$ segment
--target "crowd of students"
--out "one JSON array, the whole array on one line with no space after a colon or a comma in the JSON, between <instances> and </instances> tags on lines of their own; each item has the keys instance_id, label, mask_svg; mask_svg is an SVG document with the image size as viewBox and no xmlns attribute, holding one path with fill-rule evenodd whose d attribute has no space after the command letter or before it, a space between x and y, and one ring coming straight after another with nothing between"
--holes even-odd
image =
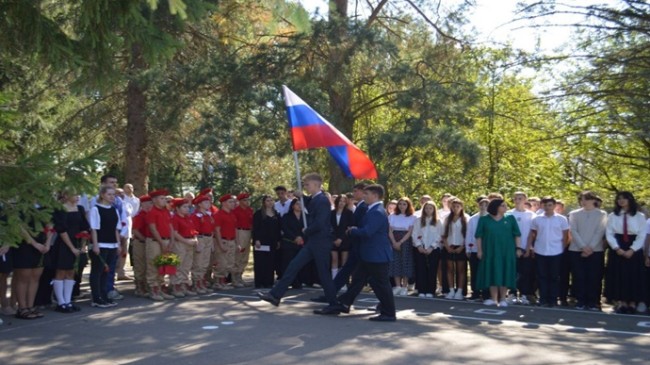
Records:
<instances>
[{"instance_id":1,"label":"crowd of students","mask_svg":"<svg viewBox=\"0 0 650 365\"><path fill-rule=\"evenodd\" d=\"M133 279L136 295L159 301L203 294L209 291L251 286L242 278L252 250L255 288L270 288L306 244L303 232L304 216L300 201L282 185L275 188L276 197L264 195L259 198L260 209L253 211L248 193L221 195L218 209L211 189L176 199L161 189L136 198L130 185L118 190L116 177L108 175L102 177L98 196L90 198L66 189L60 193L60 207L53 212L51 224L37 235L29 234L35 228L27 222L23 231L24 241L16 247L0 246L0 289L2 313L24 319L36 319L44 315L37 307L50 305L54 296L57 311L67 313L80 311L73 299L78 293L84 267L90 258L91 307L112 308L123 296L115 288L115 279ZM476 214L470 216L463 201L449 194L443 195L439 208L429 195L421 196L417 212L407 196L391 201L386 206L390 227L387 233L393 249L393 257L389 269L394 296L414 295L425 299L440 296L450 300L481 300L484 304L505 307L512 304L551 306L568 305L570 297L575 298L575 309L601 311L601 297L615 304L616 311L623 314L645 312L650 301L650 239L650 222L640 210L633 195L627 191L617 193L610 215L600 209L603 201L595 194L586 190L578 198L579 208L564 216L564 204L550 197L530 198L521 191L512 196L514 207L510 210L500 193L476 198ZM353 214L365 184L357 184L350 194L330 195L333 238L331 252L331 276L336 278L353 248L346 233L353 224ZM315 268L307 264L292 284L293 289L318 284ZM174 274L163 272L155 263L165 253L175 253L180 260ZM123 269L128 251L133 269L133 278L126 277ZM8 275L13 275L11 291L7 286Z\"/></svg>"}]
</instances>

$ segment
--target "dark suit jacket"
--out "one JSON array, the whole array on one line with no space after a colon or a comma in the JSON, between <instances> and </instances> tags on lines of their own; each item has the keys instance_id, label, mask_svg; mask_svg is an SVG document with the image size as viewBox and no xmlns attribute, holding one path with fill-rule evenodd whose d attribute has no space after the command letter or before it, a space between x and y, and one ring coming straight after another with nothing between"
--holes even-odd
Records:
<instances>
[{"instance_id":1,"label":"dark suit jacket","mask_svg":"<svg viewBox=\"0 0 650 365\"><path fill-rule=\"evenodd\" d=\"M302 231L303 227L302 218L303 217L297 218L293 212L289 212L282 217L281 222L282 235L282 239L280 247L283 249L295 249L300 248L293 242L299 236L304 238Z\"/></svg>"},{"instance_id":2,"label":"dark suit jacket","mask_svg":"<svg viewBox=\"0 0 650 365\"><path fill-rule=\"evenodd\" d=\"M361 223L361 221L367 212L368 206L364 201L362 201L357 204L353 214L354 216L354 220L353 225L358 227Z\"/></svg>"},{"instance_id":3,"label":"dark suit jacket","mask_svg":"<svg viewBox=\"0 0 650 365\"><path fill-rule=\"evenodd\" d=\"M323 193L319 193L311 198L306 204L307 208L307 227L304 234L309 244L323 244L331 246L333 239L332 228L330 222L331 205L329 200Z\"/></svg>"},{"instance_id":4,"label":"dark suit jacket","mask_svg":"<svg viewBox=\"0 0 650 365\"><path fill-rule=\"evenodd\" d=\"M389 238L389 222L383 204L380 203L367 211L358 228L350 230L351 237L358 237L360 241L360 256L362 261L374 263L389 263L392 259L392 249Z\"/></svg>"}]
</instances>

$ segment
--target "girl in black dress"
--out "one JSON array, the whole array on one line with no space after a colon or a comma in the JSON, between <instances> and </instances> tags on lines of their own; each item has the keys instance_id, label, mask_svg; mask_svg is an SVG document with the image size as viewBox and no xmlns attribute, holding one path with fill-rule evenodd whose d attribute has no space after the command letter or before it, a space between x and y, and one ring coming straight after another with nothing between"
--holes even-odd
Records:
<instances>
[{"instance_id":1,"label":"girl in black dress","mask_svg":"<svg viewBox=\"0 0 650 365\"><path fill-rule=\"evenodd\" d=\"M15 316L20 319L33 319L43 317L43 314L38 311L34 308L34 303L39 284L39 280L43 270L43 257L50 249L50 245L54 234L51 226L46 226L41 232L34 236L29 233L27 229L22 228L23 241L15 248L13 254L14 274L13 279L18 309ZM30 225L33 232L35 229L35 225L32 221Z\"/></svg>"},{"instance_id":2,"label":"girl in black dress","mask_svg":"<svg viewBox=\"0 0 650 365\"><path fill-rule=\"evenodd\" d=\"M264 195L262 199L262 207L253 215L253 228L252 235L254 246L254 280L256 288L269 288L273 286L274 280L274 257L279 247L281 239L281 219L274 208L274 201L272 197Z\"/></svg>"},{"instance_id":3,"label":"girl in black dress","mask_svg":"<svg viewBox=\"0 0 650 365\"><path fill-rule=\"evenodd\" d=\"M54 279L52 282L53 290L57 300L58 305L56 311L65 313L78 311L81 309L72 303L72 296L75 283L75 270L79 270L78 264L79 258L83 251L80 238L83 231L85 234L89 228L86 218L83 206L78 205L79 197L76 193L70 190L66 190L61 193L60 200L63 205L63 209L55 211L53 217L55 230L58 234L53 248L52 257L56 271Z\"/></svg>"},{"instance_id":4,"label":"girl in black dress","mask_svg":"<svg viewBox=\"0 0 650 365\"><path fill-rule=\"evenodd\" d=\"M349 251L349 238L347 235L347 229L353 225L353 212L348 209L348 199L346 195L342 194L335 199L334 205L335 207L331 214L331 222L334 234L334 239L331 254L331 266L332 276L334 279L340 268L347 262Z\"/></svg>"},{"instance_id":5,"label":"girl in black dress","mask_svg":"<svg viewBox=\"0 0 650 365\"><path fill-rule=\"evenodd\" d=\"M282 261L282 272L285 273L289 264L298 253L305 243L302 231L303 227L302 213L300 201L294 198L290 204L288 212L282 218L282 240L280 246ZM292 285L293 289L301 289L305 278L309 275L309 264L300 271Z\"/></svg>"}]
</instances>

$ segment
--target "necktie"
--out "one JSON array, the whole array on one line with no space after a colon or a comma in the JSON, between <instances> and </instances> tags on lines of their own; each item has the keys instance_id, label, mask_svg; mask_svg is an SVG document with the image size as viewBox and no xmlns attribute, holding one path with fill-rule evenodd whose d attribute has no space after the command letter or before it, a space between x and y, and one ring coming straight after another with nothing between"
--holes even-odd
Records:
<instances>
[{"instance_id":1,"label":"necktie","mask_svg":"<svg viewBox=\"0 0 650 365\"><path fill-rule=\"evenodd\" d=\"M626 244L629 241L628 232L627 218L627 214L625 213L624 212L623 221L623 240Z\"/></svg>"}]
</instances>

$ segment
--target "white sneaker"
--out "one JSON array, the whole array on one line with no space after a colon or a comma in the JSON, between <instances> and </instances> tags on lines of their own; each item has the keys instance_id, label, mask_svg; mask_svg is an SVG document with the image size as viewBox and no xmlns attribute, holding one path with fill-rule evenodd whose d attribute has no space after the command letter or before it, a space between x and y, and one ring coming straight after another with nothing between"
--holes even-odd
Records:
<instances>
[{"instance_id":1,"label":"white sneaker","mask_svg":"<svg viewBox=\"0 0 650 365\"><path fill-rule=\"evenodd\" d=\"M420 298L426 298L426 295L423 293L419 293L418 296Z\"/></svg>"},{"instance_id":2,"label":"white sneaker","mask_svg":"<svg viewBox=\"0 0 650 365\"><path fill-rule=\"evenodd\" d=\"M499 307L508 307L508 304L506 300L501 300L503 301L499 302Z\"/></svg>"},{"instance_id":3,"label":"white sneaker","mask_svg":"<svg viewBox=\"0 0 650 365\"><path fill-rule=\"evenodd\" d=\"M647 305L643 302L638 303L638 304L636 309L637 313L645 313L647 310Z\"/></svg>"},{"instance_id":4,"label":"white sneaker","mask_svg":"<svg viewBox=\"0 0 650 365\"><path fill-rule=\"evenodd\" d=\"M392 288L393 294L393 295L398 296L396 295L400 295L401 291L401 287L397 286Z\"/></svg>"},{"instance_id":5,"label":"white sneaker","mask_svg":"<svg viewBox=\"0 0 650 365\"><path fill-rule=\"evenodd\" d=\"M400 293L401 296L408 296L408 288L406 287L402 287Z\"/></svg>"},{"instance_id":6,"label":"white sneaker","mask_svg":"<svg viewBox=\"0 0 650 365\"><path fill-rule=\"evenodd\" d=\"M490 299L487 299L482 303L487 306L492 306L496 305L496 302L494 300Z\"/></svg>"},{"instance_id":7,"label":"white sneaker","mask_svg":"<svg viewBox=\"0 0 650 365\"><path fill-rule=\"evenodd\" d=\"M505 300L506 303L509 304L515 304L517 301L517 297L513 294L509 294ZM502 302L504 301L503 299Z\"/></svg>"},{"instance_id":8,"label":"white sneaker","mask_svg":"<svg viewBox=\"0 0 650 365\"><path fill-rule=\"evenodd\" d=\"M522 295L519 300L519 303L523 305L529 305L531 304L527 297L524 295Z\"/></svg>"},{"instance_id":9,"label":"white sneaker","mask_svg":"<svg viewBox=\"0 0 650 365\"><path fill-rule=\"evenodd\" d=\"M465 298L463 294L463 293L462 289L457 289L457 290L453 298L455 300L464 300Z\"/></svg>"},{"instance_id":10,"label":"white sneaker","mask_svg":"<svg viewBox=\"0 0 650 365\"><path fill-rule=\"evenodd\" d=\"M433 298L433 294L429 293L427 293L425 294L426 298Z\"/></svg>"},{"instance_id":11,"label":"white sneaker","mask_svg":"<svg viewBox=\"0 0 650 365\"><path fill-rule=\"evenodd\" d=\"M449 293L445 296L446 299L453 300L455 296L455 291L454 289L450 289Z\"/></svg>"}]
</instances>

